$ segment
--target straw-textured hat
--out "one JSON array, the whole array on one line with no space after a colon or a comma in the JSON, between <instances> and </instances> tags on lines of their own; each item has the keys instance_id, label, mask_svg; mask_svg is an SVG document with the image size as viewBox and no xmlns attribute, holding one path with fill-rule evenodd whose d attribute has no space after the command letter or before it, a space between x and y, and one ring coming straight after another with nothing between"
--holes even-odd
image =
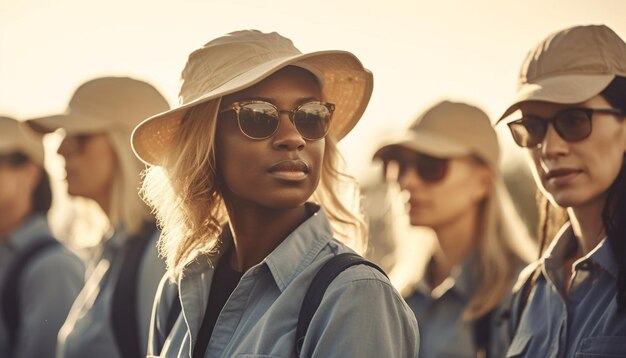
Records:
<instances>
[{"instance_id":1,"label":"straw-textured hat","mask_svg":"<svg viewBox=\"0 0 626 358\"><path fill-rule=\"evenodd\" d=\"M517 96L501 117L500 121L518 109L519 103L527 101L543 101L564 104L573 104L583 102L599 94L617 76L626 76L626 44L615 32L605 25L588 25L568 28L550 35L529 52L521 67L518 82Z\"/></svg>"},{"instance_id":2,"label":"straw-textured hat","mask_svg":"<svg viewBox=\"0 0 626 358\"><path fill-rule=\"evenodd\" d=\"M29 157L31 161L43 167L44 157L44 149L42 141L42 136L38 133L32 131L27 128L20 128L19 121L8 117L0 117L0 154L4 155L13 153L14 152L19 152Z\"/></svg>"},{"instance_id":3,"label":"straw-textured hat","mask_svg":"<svg viewBox=\"0 0 626 358\"><path fill-rule=\"evenodd\" d=\"M425 154L441 158L451 158L469 155L474 155L483 161L493 170L497 168L499 157L499 147L496 134L487 115L481 109L467 104L448 101L443 101L436 104L421 114L405 133L384 143L374 154L374 158L382 158L395 147L404 147Z\"/></svg>"},{"instance_id":4,"label":"straw-textured hat","mask_svg":"<svg viewBox=\"0 0 626 358\"><path fill-rule=\"evenodd\" d=\"M370 98L373 87L373 76L352 53L341 51L323 51L304 54L299 51L290 40L276 33L264 33L254 30L245 30L231 33L211 41L199 49L191 53L181 76L182 81L179 95L180 103L179 107L147 119L136 128L132 136L132 145L137 156L147 164L159 164L160 160L168 150L172 137L188 109L199 104L210 102L212 114L208 120L215 120L221 97L249 87L261 81L282 68L291 65L306 69L316 76L321 83L324 100L334 103L336 108L330 130L338 139L346 135L354 126L362 115Z\"/></svg>"},{"instance_id":5,"label":"straw-textured hat","mask_svg":"<svg viewBox=\"0 0 626 358\"><path fill-rule=\"evenodd\" d=\"M119 131L131 132L134 127L146 117L169 109L169 105L163 96L151 85L142 81L126 77L104 77L91 80L81 85L74 93L65 112L61 114L32 119L25 122L34 130L44 133L51 132L62 127L69 134L86 134Z\"/></svg>"}]
</instances>

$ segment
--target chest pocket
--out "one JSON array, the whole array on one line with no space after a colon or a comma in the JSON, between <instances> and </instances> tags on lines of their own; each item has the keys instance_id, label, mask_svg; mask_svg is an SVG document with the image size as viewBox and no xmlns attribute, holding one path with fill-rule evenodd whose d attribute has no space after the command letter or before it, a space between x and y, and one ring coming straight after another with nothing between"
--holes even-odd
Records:
<instances>
[{"instance_id":1,"label":"chest pocket","mask_svg":"<svg viewBox=\"0 0 626 358\"><path fill-rule=\"evenodd\" d=\"M526 353L529 343L531 339L531 335L526 332L520 331L515 336L508 350L506 357L509 358L522 357Z\"/></svg>"},{"instance_id":2,"label":"chest pocket","mask_svg":"<svg viewBox=\"0 0 626 358\"><path fill-rule=\"evenodd\" d=\"M626 336L607 336L605 337L591 337L583 338L579 347L575 355L576 358L613 358L626 356Z\"/></svg>"}]
</instances>

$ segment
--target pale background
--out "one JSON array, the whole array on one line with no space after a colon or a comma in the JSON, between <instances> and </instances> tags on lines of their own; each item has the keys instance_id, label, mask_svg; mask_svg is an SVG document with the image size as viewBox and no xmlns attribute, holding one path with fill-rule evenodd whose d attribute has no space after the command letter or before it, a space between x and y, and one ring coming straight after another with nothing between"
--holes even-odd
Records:
<instances>
[{"instance_id":1,"label":"pale background","mask_svg":"<svg viewBox=\"0 0 626 358\"><path fill-rule=\"evenodd\" d=\"M442 98L465 100L477 104L494 118L500 113L514 94L517 71L527 51L549 33L576 24L603 23L613 28L622 38L626 37L626 0L528 0L524 1L482 0L469 1L379 0L322 0L311 2L288 0L230 0L226 1L204 0L115 0L99 1L77 0L0 0L0 113L21 119L63 111L74 89L87 80L102 75L128 75L150 82L163 92L172 105L176 105L179 76L188 54L211 39L234 30L249 28L278 32L292 39L303 52L330 49L342 49L354 52L375 75L375 88L369 107L354 131L341 144L352 171L360 179L371 172L370 155L385 133L403 128L426 106ZM512 150L508 134L501 137L507 161Z\"/></svg>"}]
</instances>

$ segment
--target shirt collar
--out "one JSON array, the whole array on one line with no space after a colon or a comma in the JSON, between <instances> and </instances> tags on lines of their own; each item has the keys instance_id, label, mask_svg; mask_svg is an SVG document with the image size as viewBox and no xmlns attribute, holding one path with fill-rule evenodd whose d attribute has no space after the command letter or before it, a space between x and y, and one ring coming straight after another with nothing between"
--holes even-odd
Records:
<instances>
[{"instance_id":1,"label":"shirt collar","mask_svg":"<svg viewBox=\"0 0 626 358\"><path fill-rule=\"evenodd\" d=\"M328 244L333 238L333 233L327 217L323 209L314 204L307 203L307 210L314 213L284 239L263 261L268 267L278 287L282 292L295 277L313 262L324 246Z\"/></svg>"},{"instance_id":2,"label":"shirt collar","mask_svg":"<svg viewBox=\"0 0 626 358\"><path fill-rule=\"evenodd\" d=\"M550 273L555 270L560 270L563 266L565 261L572 251L576 249L578 245L577 241L570 223L566 223L561 229L554 240L548 248L542 259L547 272ZM575 261L574 266L577 268L591 265L600 267L616 278L619 271L617 263L611 251L610 243L604 238L599 244L586 255Z\"/></svg>"}]
</instances>

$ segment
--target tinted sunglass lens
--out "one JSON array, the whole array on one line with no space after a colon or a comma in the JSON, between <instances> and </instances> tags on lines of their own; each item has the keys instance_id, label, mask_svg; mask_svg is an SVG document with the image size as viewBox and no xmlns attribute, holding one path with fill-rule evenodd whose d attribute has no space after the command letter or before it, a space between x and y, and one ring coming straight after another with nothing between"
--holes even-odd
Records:
<instances>
[{"instance_id":1,"label":"tinted sunglass lens","mask_svg":"<svg viewBox=\"0 0 626 358\"><path fill-rule=\"evenodd\" d=\"M556 117L554 121L554 125L557 132L565 141L579 141L588 137L591 132L591 119L588 113L580 110L573 110L569 111L563 112Z\"/></svg>"},{"instance_id":2,"label":"tinted sunglass lens","mask_svg":"<svg viewBox=\"0 0 626 358\"><path fill-rule=\"evenodd\" d=\"M423 180L432 182L441 180L445 175L447 170L448 160L446 159L441 159L426 155L420 155L416 157L415 165L420 176Z\"/></svg>"},{"instance_id":3,"label":"tinted sunglass lens","mask_svg":"<svg viewBox=\"0 0 626 358\"><path fill-rule=\"evenodd\" d=\"M542 120L531 118L523 118L523 119L510 123L509 127L515 141L520 147L531 148L536 146L543 141L546 133L546 123Z\"/></svg>"},{"instance_id":4,"label":"tinted sunglass lens","mask_svg":"<svg viewBox=\"0 0 626 358\"><path fill-rule=\"evenodd\" d=\"M239 111L239 124L242 131L248 136L252 138L259 139L266 138L272 135L278 127L279 119L279 115L276 109L271 104L257 103L249 103L241 107Z\"/></svg>"},{"instance_id":5,"label":"tinted sunglass lens","mask_svg":"<svg viewBox=\"0 0 626 358\"><path fill-rule=\"evenodd\" d=\"M294 123L298 131L305 139L316 140L323 138L326 134L330 126L331 112L325 105L317 103L308 103L298 108L294 115Z\"/></svg>"},{"instance_id":6,"label":"tinted sunglass lens","mask_svg":"<svg viewBox=\"0 0 626 358\"><path fill-rule=\"evenodd\" d=\"M21 153L17 152L12 154L4 155L0 155L0 164L6 164L13 167L17 167L23 165L29 161L28 157Z\"/></svg>"}]
</instances>

